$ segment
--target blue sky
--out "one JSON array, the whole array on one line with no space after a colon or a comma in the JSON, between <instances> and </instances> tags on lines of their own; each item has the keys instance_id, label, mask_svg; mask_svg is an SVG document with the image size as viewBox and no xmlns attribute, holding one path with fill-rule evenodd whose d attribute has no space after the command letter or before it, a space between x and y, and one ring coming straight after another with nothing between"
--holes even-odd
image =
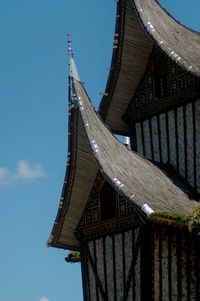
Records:
<instances>
[{"instance_id":1,"label":"blue sky","mask_svg":"<svg viewBox=\"0 0 200 301\"><path fill-rule=\"evenodd\" d=\"M84 82L93 102L97 106L101 97L100 92L104 91L111 58L115 15L115 0L91 0L83 1L61 0L57 1L49 0L0 0L0 18L1 22L0 31L1 42L0 53L0 102L1 106L0 115L0 227L1 231L0 256L0 300L9 301L75 301L82 300L80 264L68 264L63 260L67 252L60 250L46 248L45 243L51 230L56 214L64 177L67 151L67 58L66 51L67 33L71 33L76 61L81 78ZM188 6L188 0L160 1L168 8L171 13L184 23L200 31L200 22L199 17L200 5L199 0L191 0Z\"/></svg>"}]
</instances>

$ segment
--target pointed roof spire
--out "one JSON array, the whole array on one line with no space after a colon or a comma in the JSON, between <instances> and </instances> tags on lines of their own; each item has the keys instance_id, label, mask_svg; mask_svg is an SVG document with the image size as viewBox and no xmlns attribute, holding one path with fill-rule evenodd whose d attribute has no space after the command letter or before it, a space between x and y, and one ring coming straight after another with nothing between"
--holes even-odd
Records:
<instances>
[{"instance_id":1,"label":"pointed roof spire","mask_svg":"<svg viewBox=\"0 0 200 301\"><path fill-rule=\"evenodd\" d=\"M69 70L69 76L78 81L80 81L80 79L75 63L73 56L72 44L71 40L71 36L72 35L68 34L68 54Z\"/></svg>"},{"instance_id":2,"label":"pointed roof spire","mask_svg":"<svg viewBox=\"0 0 200 301\"><path fill-rule=\"evenodd\" d=\"M73 52L72 48L71 35L70 34L66 35L68 36L68 41L67 39L68 45L68 55L69 57L73 57Z\"/></svg>"}]
</instances>

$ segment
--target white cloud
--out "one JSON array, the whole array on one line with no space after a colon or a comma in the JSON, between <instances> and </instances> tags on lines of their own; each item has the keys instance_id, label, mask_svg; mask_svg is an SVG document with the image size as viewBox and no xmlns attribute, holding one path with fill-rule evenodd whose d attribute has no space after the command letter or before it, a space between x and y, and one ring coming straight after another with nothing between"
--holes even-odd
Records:
<instances>
[{"instance_id":1,"label":"white cloud","mask_svg":"<svg viewBox=\"0 0 200 301\"><path fill-rule=\"evenodd\" d=\"M40 178L43 178L45 175L45 173L41 165L37 164L32 166L26 161L24 160L20 160L17 165L17 169L15 175L14 173L14 178L18 179L33 180Z\"/></svg>"},{"instance_id":2,"label":"white cloud","mask_svg":"<svg viewBox=\"0 0 200 301\"><path fill-rule=\"evenodd\" d=\"M5 185L7 181L7 180L9 177L9 172L7 168L5 167L0 167L0 186Z\"/></svg>"},{"instance_id":3,"label":"white cloud","mask_svg":"<svg viewBox=\"0 0 200 301\"><path fill-rule=\"evenodd\" d=\"M20 160L17 164L16 170L12 172L9 171L7 167L3 166L0 166L0 186L4 186L11 183L24 180L27 181L31 181L39 179L45 177L46 175L42 166L39 164L32 165L28 162L24 160Z\"/></svg>"},{"instance_id":4,"label":"white cloud","mask_svg":"<svg viewBox=\"0 0 200 301\"><path fill-rule=\"evenodd\" d=\"M38 300L40 301L50 301L50 299L43 297Z\"/></svg>"},{"instance_id":5,"label":"white cloud","mask_svg":"<svg viewBox=\"0 0 200 301\"><path fill-rule=\"evenodd\" d=\"M6 177L8 173L8 171L6 167L0 167L0 179L2 179Z\"/></svg>"}]
</instances>

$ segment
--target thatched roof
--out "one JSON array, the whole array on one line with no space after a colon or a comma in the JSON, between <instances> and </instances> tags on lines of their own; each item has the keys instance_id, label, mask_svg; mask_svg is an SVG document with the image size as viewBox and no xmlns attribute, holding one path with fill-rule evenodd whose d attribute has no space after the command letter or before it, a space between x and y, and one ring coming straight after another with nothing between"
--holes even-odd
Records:
<instances>
[{"instance_id":1,"label":"thatched roof","mask_svg":"<svg viewBox=\"0 0 200 301\"><path fill-rule=\"evenodd\" d=\"M200 34L184 26L177 21L155 0L120 0L118 3L116 27L112 62L105 93L100 106L100 114L105 122L113 132L118 133L126 134L128 130L126 125L123 120L123 116L140 82L146 67L152 50L152 46L155 45L184 69L200 78Z\"/></svg>"},{"instance_id":2,"label":"thatched roof","mask_svg":"<svg viewBox=\"0 0 200 301\"><path fill-rule=\"evenodd\" d=\"M100 170L107 180L122 197L133 204L136 209L148 215L148 212L162 212L190 214L196 202L188 197L187 193L180 188L176 179L171 179L161 170L149 161L136 153L128 149L120 142L115 137L105 125L102 121L97 113L94 109L82 84L77 78L72 78L73 84L73 103L69 112L71 114L69 144L70 158L60 204L56 220L48 244L55 247L76 249L79 245L74 233L87 202L92 186L98 170Z\"/></svg>"}]
</instances>

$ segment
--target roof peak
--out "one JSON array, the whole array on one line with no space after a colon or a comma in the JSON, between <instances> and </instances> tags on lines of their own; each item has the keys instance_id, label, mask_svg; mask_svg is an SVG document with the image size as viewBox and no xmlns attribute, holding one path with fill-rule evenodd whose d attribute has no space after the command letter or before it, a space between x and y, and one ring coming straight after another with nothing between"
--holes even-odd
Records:
<instances>
[{"instance_id":1,"label":"roof peak","mask_svg":"<svg viewBox=\"0 0 200 301\"><path fill-rule=\"evenodd\" d=\"M72 45L71 36L72 35L68 34L68 41L67 39L68 45L68 56L69 72L69 76L74 79L78 81L80 81L80 79L77 69L74 59L74 53L73 55Z\"/></svg>"},{"instance_id":2,"label":"roof peak","mask_svg":"<svg viewBox=\"0 0 200 301\"><path fill-rule=\"evenodd\" d=\"M67 41L68 45L68 57L73 57L72 43L71 39L71 35L69 34L66 36L68 37Z\"/></svg>"}]
</instances>

